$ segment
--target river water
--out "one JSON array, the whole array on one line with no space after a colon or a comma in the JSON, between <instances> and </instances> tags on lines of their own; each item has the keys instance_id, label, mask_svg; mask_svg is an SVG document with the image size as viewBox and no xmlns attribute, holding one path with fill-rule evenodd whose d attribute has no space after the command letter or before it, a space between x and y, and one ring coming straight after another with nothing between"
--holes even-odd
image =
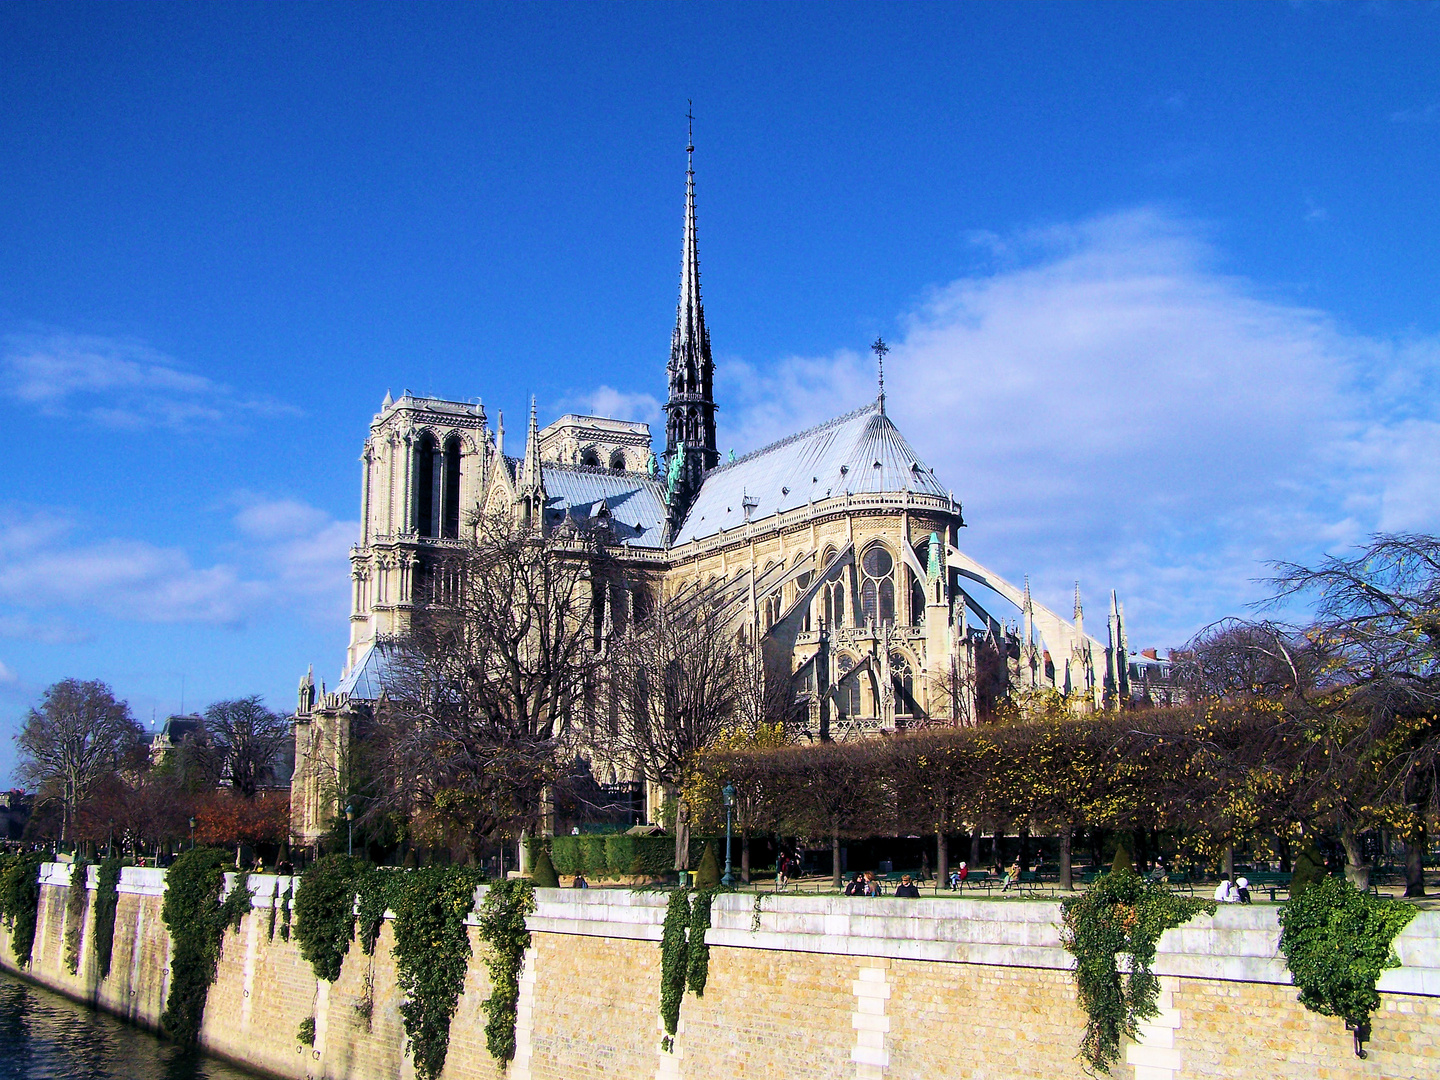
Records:
<instances>
[{"instance_id":1,"label":"river water","mask_svg":"<svg viewBox=\"0 0 1440 1080\"><path fill-rule=\"evenodd\" d=\"M5 973L0 973L0 1080L256 1080L256 1075L219 1061L194 1054L184 1054L165 1041L103 1013L95 1012Z\"/></svg>"}]
</instances>

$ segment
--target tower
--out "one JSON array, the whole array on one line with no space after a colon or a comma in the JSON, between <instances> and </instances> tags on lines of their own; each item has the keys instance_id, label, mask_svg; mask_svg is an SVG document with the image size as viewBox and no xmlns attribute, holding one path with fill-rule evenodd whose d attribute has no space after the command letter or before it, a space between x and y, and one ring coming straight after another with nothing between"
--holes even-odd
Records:
<instances>
[{"instance_id":1,"label":"tower","mask_svg":"<svg viewBox=\"0 0 1440 1080\"><path fill-rule=\"evenodd\" d=\"M707 472L718 464L713 387L713 363L701 296L695 210L693 119L687 150L686 205L680 288L668 367L668 396L666 406L666 446L664 462L669 484L669 518L672 531L681 523Z\"/></svg>"}]
</instances>

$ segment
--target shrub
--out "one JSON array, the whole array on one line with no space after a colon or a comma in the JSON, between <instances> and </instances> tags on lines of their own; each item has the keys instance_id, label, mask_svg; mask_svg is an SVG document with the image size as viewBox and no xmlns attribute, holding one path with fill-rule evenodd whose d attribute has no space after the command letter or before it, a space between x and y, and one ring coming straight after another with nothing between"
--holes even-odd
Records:
<instances>
[{"instance_id":1,"label":"shrub","mask_svg":"<svg viewBox=\"0 0 1440 1080\"><path fill-rule=\"evenodd\" d=\"M310 962L317 978L334 983L339 977L344 959L354 937L356 880L363 871L364 863L344 854L331 854L319 858L305 870L294 897L295 933L301 955Z\"/></svg>"},{"instance_id":2,"label":"shrub","mask_svg":"<svg viewBox=\"0 0 1440 1080\"><path fill-rule=\"evenodd\" d=\"M535 859L531 877L535 887L554 888L559 887L559 879L548 852L541 847Z\"/></svg>"},{"instance_id":3,"label":"shrub","mask_svg":"<svg viewBox=\"0 0 1440 1080\"><path fill-rule=\"evenodd\" d=\"M1156 1016L1159 982L1151 970L1158 941L1166 929L1181 925L1203 911L1215 912L1215 903L1174 895L1164 886L1152 883L1131 872L1112 872L1101 876L1083 895L1062 901L1062 945L1076 957L1075 975L1079 1004L1089 1017L1079 1051L1086 1064L1105 1074L1119 1058L1121 1036L1136 1037L1140 1021ZM1123 952L1131 958L1129 978L1122 978L1116 958Z\"/></svg>"},{"instance_id":4,"label":"shrub","mask_svg":"<svg viewBox=\"0 0 1440 1080\"><path fill-rule=\"evenodd\" d=\"M605 857L608 870L612 875L632 875L640 872L636 869L637 856L636 837L623 834L605 836Z\"/></svg>"},{"instance_id":5,"label":"shrub","mask_svg":"<svg viewBox=\"0 0 1440 1080\"><path fill-rule=\"evenodd\" d=\"M1134 873L1133 861L1126 843L1122 840L1117 846L1111 868L1111 873Z\"/></svg>"},{"instance_id":6,"label":"shrub","mask_svg":"<svg viewBox=\"0 0 1440 1080\"><path fill-rule=\"evenodd\" d=\"M579 839L579 856L577 863L585 874L597 878L605 876L607 872L606 857L606 837L602 835L581 835Z\"/></svg>"},{"instance_id":7,"label":"shrub","mask_svg":"<svg viewBox=\"0 0 1440 1080\"><path fill-rule=\"evenodd\" d=\"M579 861L579 837L570 835L557 835L551 839L550 852L553 866L558 874L573 875L581 865Z\"/></svg>"},{"instance_id":8,"label":"shrub","mask_svg":"<svg viewBox=\"0 0 1440 1080\"><path fill-rule=\"evenodd\" d=\"M316 1026L315 1017L312 1015L302 1020L298 1027L296 1037L298 1042L306 1046L314 1046L316 1034Z\"/></svg>"},{"instance_id":9,"label":"shrub","mask_svg":"<svg viewBox=\"0 0 1440 1080\"><path fill-rule=\"evenodd\" d=\"M696 887L703 890L713 890L719 886L721 877L713 846L707 843L704 848L696 874Z\"/></svg>"},{"instance_id":10,"label":"shrub","mask_svg":"<svg viewBox=\"0 0 1440 1080\"><path fill-rule=\"evenodd\" d=\"M1325 877L1305 888L1282 909L1279 917L1282 928L1279 946L1306 1007L1322 1015L1342 1017L1354 1036L1356 1054L1364 1057L1362 1045L1369 1035L1369 1017L1381 1002L1375 987L1383 969L1400 966L1392 947L1394 939L1415 915L1416 909L1410 905L1361 893L1345 879Z\"/></svg>"}]
</instances>

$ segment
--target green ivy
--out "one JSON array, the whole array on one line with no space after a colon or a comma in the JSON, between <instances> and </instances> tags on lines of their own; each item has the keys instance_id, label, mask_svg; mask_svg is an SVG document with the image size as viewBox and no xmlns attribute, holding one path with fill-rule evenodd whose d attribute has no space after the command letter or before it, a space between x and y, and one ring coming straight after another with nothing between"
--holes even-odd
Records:
<instances>
[{"instance_id":1,"label":"green ivy","mask_svg":"<svg viewBox=\"0 0 1440 1080\"><path fill-rule=\"evenodd\" d=\"M354 909L357 879L364 873L365 863L343 854L331 854L319 858L305 870L294 898L295 932L301 955L310 962L317 978L333 983L339 978L344 959L354 938L355 924Z\"/></svg>"},{"instance_id":2,"label":"green ivy","mask_svg":"<svg viewBox=\"0 0 1440 1080\"><path fill-rule=\"evenodd\" d=\"M463 988L471 951L466 919L474 905L474 894L480 879L477 871L469 868L431 867L395 875L388 888L390 908L394 911L395 957L398 984L404 998L400 1011L408 1039L407 1045L419 1080L433 1080L441 1074L447 1053L450 1025Z\"/></svg>"},{"instance_id":3,"label":"green ivy","mask_svg":"<svg viewBox=\"0 0 1440 1080\"><path fill-rule=\"evenodd\" d=\"M314 1046L316 1034L316 1018L312 1015L302 1020L297 1029L297 1041L306 1046Z\"/></svg>"},{"instance_id":4,"label":"green ivy","mask_svg":"<svg viewBox=\"0 0 1440 1080\"><path fill-rule=\"evenodd\" d=\"M358 907L358 935L364 954L372 957L383 925L385 913L389 906L389 885L394 876L391 872L373 869L357 881Z\"/></svg>"},{"instance_id":5,"label":"green ivy","mask_svg":"<svg viewBox=\"0 0 1440 1080\"><path fill-rule=\"evenodd\" d=\"M222 924L237 932L241 929L244 916L251 913L254 895L248 885L250 873L247 869L238 872L232 889L221 906L221 914Z\"/></svg>"},{"instance_id":6,"label":"green ivy","mask_svg":"<svg viewBox=\"0 0 1440 1080\"><path fill-rule=\"evenodd\" d=\"M281 896L281 918L280 935L283 941L289 942L291 936L292 918L292 899L294 890L293 879L291 884L285 889Z\"/></svg>"},{"instance_id":7,"label":"green ivy","mask_svg":"<svg viewBox=\"0 0 1440 1080\"><path fill-rule=\"evenodd\" d=\"M20 853L7 856L0 882L0 909L6 926L11 932L11 945L14 958L19 966L26 967L30 964L37 922L40 891L38 878L44 855L32 853Z\"/></svg>"},{"instance_id":8,"label":"green ivy","mask_svg":"<svg viewBox=\"0 0 1440 1080\"><path fill-rule=\"evenodd\" d=\"M1121 1036L1136 1038L1140 1021L1158 1016L1159 981L1151 969L1159 939L1167 929L1181 925L1202 912L1215 912L1215 902L1177 896L1162 885L1151 883L1130 871L1104 873L1084 894L1062 901L1062 945L1076 957L1075 974L1079 1004L1089 1017L1079 1053L1087 1064L1105 1074L1119 1060ZM1122 978L1117 961L1120 953L1130 956L1130 975Z\"/></svg>"},{"instance_id":9,"label":"green ivy","mask_svg":"<svg viewBox=\"0 0 1440 1080\"><path fill-rule=\"evenodd\" d=\"M78 974L81 947L83 940L83 921L88 899L88 864L82 856L76 859L71 868L71 879L67 890L66 911L66 929L64 937L66 969L73 975Z\"/></svg>"},{"instance_id":10,"label":"green ivy","mask_svg":"<svg viewBox=\"0 0 1440 1080\"><path fill-rule=\"evenodd\" d=\"M491 982L491 995L482 1005L487 1015L486 1032L487 1048L493 1059L502 1062L512 1061L515 1051L515 1029L519 992L519 983L525 952L532 941L525 920L535 907L533 884L522 879L513 879L490 884L478 918L479 938L489 946L485 959Z\"/></svg>"},{"instance_id":11,"label":"green ivy","mask_svg":"<svg viewBox=\"0 0 1440 1080\"><path fill-rule=\"evenodd\" d=\"M660 1010L665 1032L661 1047L667 1051L673 1051L673 1040L676 1033L681 1005L686 986L687 971L689 960L686 934L691 915L688 890L680 888L671 893L663 925L661 944L661 979Z\"/></svg>"},{"instance_id":12,"label":"green ivy","mask_svg":"<svg viewBox=\"0 0 1440 1080\"><path fill-rule=\"evenodd\" d=\"M686 983L688 989L698 997L702 997L708 978L709 948L705 941L705 934L711 924L711 909L715 895L713 888L697 892L692 906L689 924L689 936Z\"/></svg>"},{"instance_id":13,"label":"green ivy","mask_svg":"<svg viewBox=\"0 0 1440 1080\"><path fill-rule=\"evenodd\" d=\"M1342 1017L1353 1034L1356 1054L1364 1058L1363 1042L1368 1039L1370 1016L1380 1005L1377 983L1383 969L1400 966L1393 949L1393 941L1415 915L1417 909L1407 904L1362 893L1343 878L1324 878L1308 886L1282 909L1279 918L1282 930L1279 946L1306 1007L1322 1015Z\"/></svg>"},{"instance_id":14,"label":"green ivy","mask_svg":"<svg viewBox=\"0 0 1440 1080\"><path fill-rule=\"evenodd\" d=\"M97 883L92 920L92 937L98 973L101 980L107 979L111 968L115 923L118 906L118 887L124 863L120 857L114 857L101 861L97 871Z\"/></svg>"},{"instance_id":15,"label":"green ivy","mask_svg":"<svg viewBox=\"0 0 1440 1080\"><path fill-rule=\"evenodd\" d=\"M232 856L218 848L196 848L182 854L167 871L162 917L170 933L172 948L170 991L160 1021L165 1031L183 1047L193 1047L198 1042L209 988L214 981L225 929L247 911L252 899L243 874L224 905L220 903L225 871Z\"/></svg>"},{"instance_id":16,"label":"green ivy","mask_svg":"<svg viewBox=\"0 0 1440 1080\"><path fill-rule=\"evenodd\" d=\"M280 905L280 895L278 877L273 886L269 912L267 932L269 941L273 943L275 936L278 910Z\"/></svg>"}]
</instances>

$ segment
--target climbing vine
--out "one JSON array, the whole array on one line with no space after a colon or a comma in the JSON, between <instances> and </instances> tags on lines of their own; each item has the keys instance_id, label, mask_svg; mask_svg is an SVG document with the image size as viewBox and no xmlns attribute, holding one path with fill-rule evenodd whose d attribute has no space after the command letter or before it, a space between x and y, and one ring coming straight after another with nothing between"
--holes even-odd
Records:
<instances>
[{"instance_id":1,"label":"climbing vine","mask_svg":"<svg viewBox=\"0 0 1440 1080\"><path fill-rule=\"evenodd\" d=\"M394 911L395 957L398 985L405 997L400 1010L418 1080L435 1080L443 1068L448 1048L450 1025L461 993L471 952L466 920L474 906L474 894L479 881L479 872L469 868L432 867L397 874L389 884L389 906Z\"/></svg>"},{"instance_id":2,"label":"climbing vine","mask_svg":"<svg viewBox=\"0 0 1440 1080\"><path fill-rule=\"evenodd\" d=\"M665 1032L661 1047L668 1052L672 1052L686 981L689 959L686 934L691 915L688 889L680 888L671 893L663 925L661 943L661 979L660 1010Z\"/></svg>"},{"instance_id":3,"label":"climbing vine","mask_svg":"<svg viewBox=\"0 0 1440 1080\"><path fill-rule=\"evenodd\" d=\"M316 1034L316 1021L313 1015L302 1020L297 1029L297 1041L306 1046L314 1046Z\"/></svg>"},{"instance_id":4,"label":"climbing vine","mask_svg":"<svg viewBox=\"0 0 1440 1080\"><path fill-rule=\"evenodd\" d=\"M1172 894L1165 886L1148 882L1132 872L1124 870L1103 875L1085 893L1062 902L1062 944L1076 958L1075 973L1079 1003L1089 1017L1079 1050L1084 1061L1103 1074L1119 1060L1121 1036L1136 1038L1139 1022L1158 1015L1159 980L1151 970L1158 940L1166 930L1183 924L1199 913L1215 911L1215 903ZM1131 959L1128 978L1121 975L1117 958L1123 953Z\"/></svg>"},{"instance_id":5,"label":"climbing vine","mask_svg":"<svg viewBox=\"0 0 1440 1080\"><path fill-rule=\"evenodd\" d=\"M198 1041L209 989L214 980L226 927L240 919L253 901L244 875L239 876L234 890L222 906L220 899L229 853L218 848L196 848L182 854L167 871L162 917L170 933L172 948L170 991L160 1021L165 1031L183 1047L193 1047Z\"/></svg>"},{"instance_id":6,"label":"climbing vine","mask_svg":"<svg viewBox=\"0 0 1440 1080\"><path fill-rule=\"evenodd\" d=\"M282 940L287 942L291 939L293 882L284 891L281 896L281 917L280 934Z\"/></svg>"},{"instance_id":7,"label":"climbing vine","mask_svg":"<svg viewBox=\"0 0 1440 1080\"><path fill-rule=\"evenodd\" d=\"M81 947L83 940L83 921L88 899L88 863L81 856L72 864L70 881L67 891L65 932L64 939L66 968L73 975L78 973Z\"/></svg>"},{"instance_id":8,"label":"climbing vine","mask_svg":"<svg viewBox=\"0 0 1440 1080\"><path fill-rule=\"evenodd\" d=\"M100 863L97 872L97 886L93 902L92 937L97 969L101 980L107 979L110 972L116 915L118 906L118 886L123 866L121 857L110 857Z\"/></svg>"},{"instance_id":9,"label":"climbing vine","mask_svg":"<svg viewBox=\"0 0 1440 1080\"><path fill-rule=\"evenodd\" d=\"M491 883L479 914L478 923L479 938L489 946L485 961L491 982L491 995L482 1005L487 1014L486 1033L487 1049L494 1060L505 1062L512 1060L515 1052L515 1029L519 992L519 982L525 954L531 940L525 917L534 910L533 883L522 878Z\"/></svg>"},{"instance_id":10,"label":"climbing vine","mask_svg":"<svg viewBox=\"0 0 1440 1080\"><path fill-rule=\"evenodd\" d=\"M0 909L6 926L11 932L11 945L14 958L19 966L25 967L30 964L36 927L40 892L38 878L40 868L44 860L43 854L19 853L5 857L3 873L0 877Z\"/></svg>"},{"instance_id":11,"label":"climbing vine","mask_svg":"<svg viewBox=\"0 0 1440 1080\"><path fill-rule=\"evenodd\" d=\"M241 929L244 916L252 910L254 895L248 884L250 874L248 870L237 871L234 886L221 905L221 924L237 932Z\"/></svg>"},{"instance_id":12,"label":"climbing vine","mask_svg":"<svg viewBox=\"0 0 1440 1080\"><path fill-rule=\"evenodd\" d=\"M333 983L339 978L344 959L354 938L356 882L364 871L364 863L347 855L331 854L319 858L305 870L294 898L295 933L301 955L310 962L317 978Z\"/></svg>"},{"instance_id":13,"label":"climbing vine","mask_svg":"<svg viewBox=\"0 0 1440 1080\"><path fill-rule=\"evenodd\" d=\"M1284 907L1279 916L1282 932L1279 944L1305 1007L1323 1015L1341 1017L1353 1034L1356 1056L1365 1057L1363 1044L1369 1037L1370 1015L1381 1005L1376 986L1383 969L1400 966L1393 950L1393 941L1417 912L1411 905L1362 893L1344 879L1326 877L1310 885Z\"/></svg>"},{"instance_id":14,"label":"climbing vine","mask_svg":"<svg viewBox=\"0 0 1440 1080\"><path fill-rule=\"evenodd\" d=\"M711 909L715 895L715 890L702 890L696 894L692 907L689 924L689 935L686 984L688 989L698 997L702 997L708 978L709 948L705 941L705 934L711 923Z\"/></svg>"},{"instance_id":15,"label":"climbing vine","mask_svg":"<svg viewBox=\"0 0 1440 1080\"><path fill-rule=\"evenodd\" d=\"M373 869L357 881L357 932L363 952L368 956L373 956L378 939L384 923L384 917L389 905L388 887L393 875L388 872Z\"/></svg>"},{"instance_id":16,"label":"climbing vine","mask_svg":"<svg viewBox=\"0 0 1440 1080\"><path fill-rule=\"evenodd\" d=\"M275 936L278 910L280 905L280 897L279 882L278 877L273 886L270 901L267 932L269 941L273 943Z\"/></svg>"}]
</instances>

